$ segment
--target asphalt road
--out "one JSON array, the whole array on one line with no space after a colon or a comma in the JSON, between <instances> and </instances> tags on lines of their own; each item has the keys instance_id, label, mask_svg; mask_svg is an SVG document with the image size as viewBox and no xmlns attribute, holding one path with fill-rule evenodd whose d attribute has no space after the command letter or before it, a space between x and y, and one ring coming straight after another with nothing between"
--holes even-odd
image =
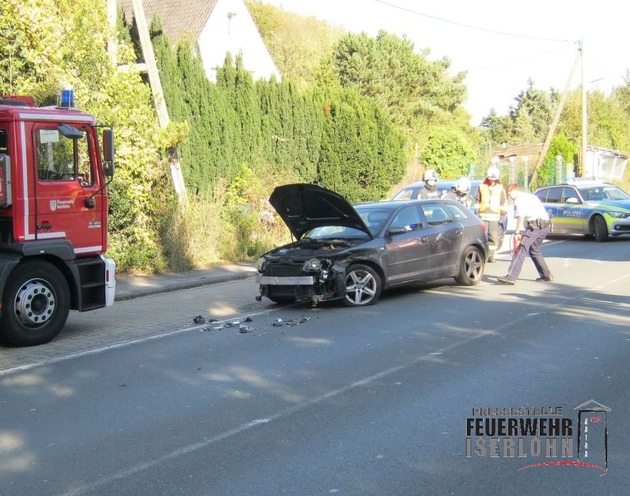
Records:
<instances>
[{"instance_id":1,"label":"asphalt road","mask_svg":"<svg viewBox=\"0 0 630 496\"><path fill-rule=\"evenodd\" d=\"M630 485L628 391L630 240L617 239L601 244L585 240L554 239L542 249L557 280L554 284L536 283L532 264L528 261L516 286L497 285L493 278L506 273L507 259L488 266L484 283L472 288L459 288L449 281L388 292L376 306L352 310L332 303L313 309L297 306L281 307L253 301L256 290L251 280L151 296L119 303L100 320L79 313L53 350L0 350L13 363L0 373L0 495L322 495L416 495L627 494ZM467 432L467 424L501 418L558 418L570 423L572 449L563 456L561 435L513 435L514 451L502 441L494 446L487 432ZM192 315L214 316L218 322L191 325Z\"/></svg>"}]
</instances>

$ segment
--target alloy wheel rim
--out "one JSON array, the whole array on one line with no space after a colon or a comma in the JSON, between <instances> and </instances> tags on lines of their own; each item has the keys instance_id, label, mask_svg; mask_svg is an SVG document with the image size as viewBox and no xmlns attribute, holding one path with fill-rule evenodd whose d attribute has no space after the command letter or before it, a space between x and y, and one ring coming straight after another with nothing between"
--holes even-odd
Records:
<instances>
[{"instance_id":1,"label":"alloy wheel rim","mask_svg":"<svg viewBox=\"0 0 630 496\"><path fill-rule=\"evenodd\" d=\"M369 303L374 297L376 292L376 280L368 271L353 271L348 274L346 281L346 298L351 302L357 305Z\"/></svg>"}]
</instances>

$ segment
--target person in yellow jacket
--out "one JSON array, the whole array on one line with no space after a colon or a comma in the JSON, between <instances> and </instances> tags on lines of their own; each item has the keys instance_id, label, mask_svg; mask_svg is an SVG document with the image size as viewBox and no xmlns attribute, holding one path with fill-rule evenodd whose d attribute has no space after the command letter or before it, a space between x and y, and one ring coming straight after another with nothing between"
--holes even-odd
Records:
<instances>
[{"instance_id":1,"label":"person in yellow jacket","mask_svg":"<svg viewBox=\"0 0 630 496\"><path fill-rule=\"evenodd\" d=\"M475 200L475 210L480 219L488 226L488 246L490 251L488 262L494 262L494 256L496 251L500 248L503 241L504 234L503 221L507 213L507 196L504 188L502 184L499 180L500 176L500 172L497 166L492 166L488 169L486 179L480 186L477 192Z\"/></svg>"}]
</instances>

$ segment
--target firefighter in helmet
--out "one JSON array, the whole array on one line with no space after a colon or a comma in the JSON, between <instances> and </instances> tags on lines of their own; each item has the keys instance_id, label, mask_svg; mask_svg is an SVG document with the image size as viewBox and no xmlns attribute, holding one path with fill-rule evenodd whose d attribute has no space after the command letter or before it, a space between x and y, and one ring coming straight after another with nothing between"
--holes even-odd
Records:
<instances>
[{"instance_id":1,"label":"firefighter in helmet","mask_svg":"<svg viewBox=\"0 0 630 496\"><path fill-rule=\"evenodd\" d=\"M503 241L504 233L503 222L507 213L507 195L503 186L499 180L500 176L499 168L493 165L487 171L486 178L479 188L476 195L475 202L475 210L480 219L488 226L488 245L490 252L488 262L494 262L495 252L500 248Z\"/></svg>"},{"instance_id":2,"label":"firefighter in helmet","mask_svg":"<svg viewBox=\"0 0 630 496\"><path fill-rule=\"evenodd\" d=\"M467 176L461 176L455 183L452 188L445 192L441 197L454 200L461 202L465 207L470 208L473 204L473 200L470 194L471 186L471 182Z\"/></svg>"},{"instance_id":3,"label":"firefighter in helmet","mask_svg":"<svg viewBox=\"0 0 630 496\"><path fill-rule=\"evenodd\" d=\"M419 191L418 198L423 199L430 199L439 198L439 192L437 186L438 176L435 170L429 169L424 172L423 179L425 183L424 187Z\"/></svg>"}]
</instances>

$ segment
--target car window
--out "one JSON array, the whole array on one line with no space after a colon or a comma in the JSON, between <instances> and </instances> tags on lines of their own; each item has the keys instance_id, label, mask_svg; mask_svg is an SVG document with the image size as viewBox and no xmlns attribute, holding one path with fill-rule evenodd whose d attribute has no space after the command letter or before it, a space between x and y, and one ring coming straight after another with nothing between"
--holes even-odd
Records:
<instances>
[{"instance_id":1,"label":"car window","mask_svg":"<svg viewBox=\"0 0 630 496\"><path fill-rule=\"evenodd\" d=\"M455 182L449 181L447 182L438 182L437 184L440 198L442 196L453 188L455 184Z\"/></svg>"},{"instance_id":2,"label":"car window","mask_svg":"<svg viewBox=\"0 0 630 496\"><path fill-rule=\"evenodd\" d=\"M581 188L580 191L586 201L599 201L612 199L615 200L626 199L630 198L623 190L611 185L596 186L598 187Z\"/></svg>"},{"instance_id":3,"label":"car window","mask_svg":"<svg viewBox=\"0 0 630 496\"><path fill-rule=\"evenodd\" d=\"M609 186L604 188L607 195L608 199L615 200L626 200L630 199L630 196L626 192L619 188L614 186Z\"/></svg>"},{"instance_id":4,"label":"car window","mask_svg":"<svg viewBox=\"0 0 630 496\"><path fill-rule=\"evenodd\" d=\"M569 199L573 199L571 203L581 203L581 202L577 193L575 189L570 187L564 187L563 189L562 187L561 202L563 203L567 203Z\"/></svg>"},{"instance_id":5,"label":"car window","mask_svg":"<svg viewBox=\"0 0 630 496\"><path fill-rule=\"evenodd\" d=\"M390 210L358 210L359 215L364 222L368 227L371 233L375 235L380 231L384 224L390 216Z\"/></svg>"},{"instance_id":6,"label":"car window","mask_svg":"<svg viewBox=\"0 0 630 496\"><path fill-rule=\"evenodd\" d=\"M414 192L415 190L411 188L407 188L409 189L404 189L395 195L392 199L393 200L404 200L415 199Z\"/></svg>"},{"instance_id":7,"label":"car window","mask_svg":"<svg viewBox=\"0 0 630 496\"><path fill-rule=\"evenodd\" d=\"M561 196L562 192L562 188L550 188L547 190L547 194L546 198L545 203L560 203Z\"/></svg>"},{"instance_id":8,"label":"car window","mask_svg":"<svg viewBox=\"0 0 630 496\"><path fill-rule=\"evenodd\" d=\"M419 229L422 225L422 221L418 212L415 206L409 206L402 209L397 213L392 222L390 227L395 228L403 228L407 231L413 231Z\"/></svg>"},{"instance_id":9,"label":"car window","mask_svg":"<svg viewBox=\"0 0 630 496\"><path fill-rule=\"evenodd\" d=\"M437 204L430 203L419 205L428 221L429 225L434 226L441 225L447 223L452 222L451 216L445 209L445 205Z\"/></svg>"},{"instance_id":10,"label":"car window","mask_svg":"<svg viewBox=\"0 0 630 496\"><path fill-rule=\"evenodd\" d=\"M468 216L464 209L458 205L454 204L447 204L445 206L453 217L458 220L463 220L468 218Z\"/></svg>"},{"instance_id":11,"label":"car window","mask_svg":"<svg viewBox=\"0 0 630 496\"><path fill-rule=\"evenodd\" d=\"M536 191L534 194L535 196L539 198L541 202L546 203L547 189L543 189L545 190Z\"/></svg>"},{"instance_id":12,"label":"car window","mask_svg":"<svg viewBox=\"0 0 630 496\"><path fill-rule=\"evenodd\" d=\"M602 198L598 198L598 190L594 188L583 188L585 189L581 189L582 196L584 197L585 201L595 201L600 199Z\"/></svg>"}]
</instances>

